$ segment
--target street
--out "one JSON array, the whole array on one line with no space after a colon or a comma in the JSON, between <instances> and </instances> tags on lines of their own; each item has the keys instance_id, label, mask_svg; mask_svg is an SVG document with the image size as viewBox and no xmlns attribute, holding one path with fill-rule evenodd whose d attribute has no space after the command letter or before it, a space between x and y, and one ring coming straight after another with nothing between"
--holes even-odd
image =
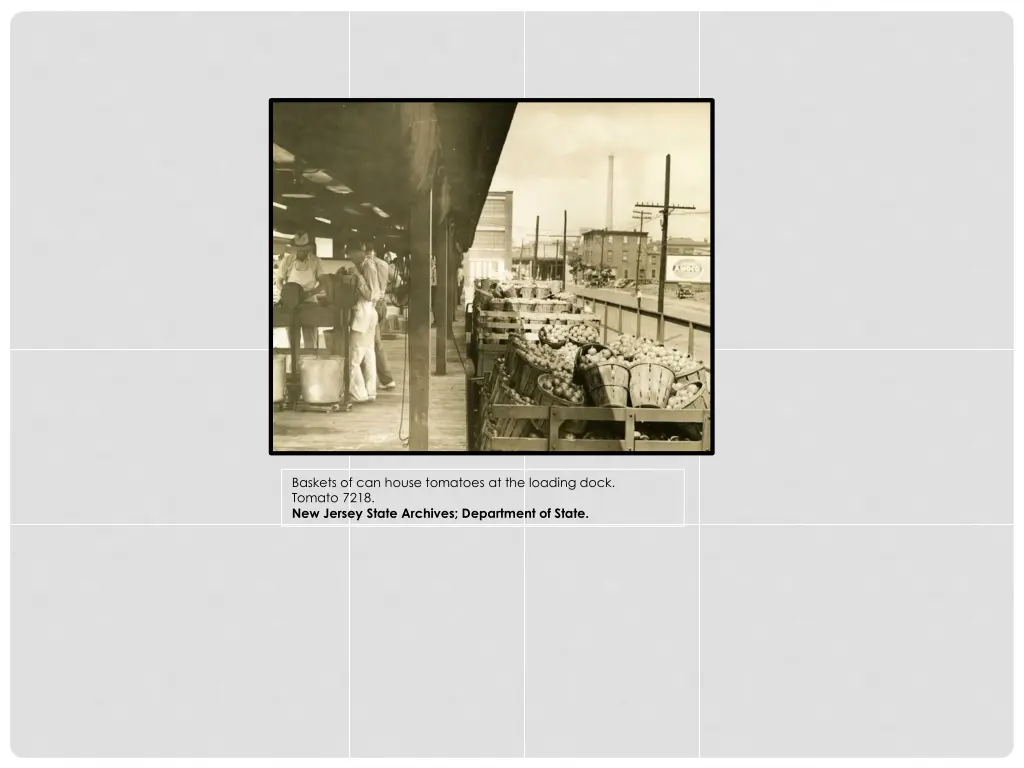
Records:
<instances>
[{"instance_id":1,"label":"street","mask_svg":"<svg viewBox=\"0 0 1024 768\"><path fill-rule=\"evenodd\" d=\"M665 301L665 312L667 316L707 326L711 326L710 302L691 299L678 299L675 294L676 286L671 284L666 286ZM629 303L630 306L635 306L635 289L595 288L584 288L570 284L569 290L578 294L597 299ZM657 312L657 293L654 287L654 295L649 294L646 289L642 295L642 309Z\"/></svg>"}]
</instances>

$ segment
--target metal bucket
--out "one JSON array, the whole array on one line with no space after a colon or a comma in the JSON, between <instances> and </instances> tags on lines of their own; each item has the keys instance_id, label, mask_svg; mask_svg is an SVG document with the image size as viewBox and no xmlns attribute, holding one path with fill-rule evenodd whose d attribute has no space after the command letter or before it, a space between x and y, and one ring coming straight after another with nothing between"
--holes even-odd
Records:
<instances>
[{"instance_id":1,"label":"metal bucket","mask_svg":"<svg viewBox=\"0 0 1024 768\"><path fill-rule=\"evenodd\" d=\"M339 402L343 396L344 374L344 358L340 356L330 356L320 357L303 355L299 359L299 369L302 400L309 404L329 405Z\"/></svg>"},{"instance_id":2,"label":"metal bucket","mask_svg":"<svg viewBox=\"0 0 1024 768\"><path fill-rule=\"evenodd\" d=\"M273 363L272 403L280 403L285 399L286 387L286 375L288 355L274 355Z\"/></svg>"}]
</instances>

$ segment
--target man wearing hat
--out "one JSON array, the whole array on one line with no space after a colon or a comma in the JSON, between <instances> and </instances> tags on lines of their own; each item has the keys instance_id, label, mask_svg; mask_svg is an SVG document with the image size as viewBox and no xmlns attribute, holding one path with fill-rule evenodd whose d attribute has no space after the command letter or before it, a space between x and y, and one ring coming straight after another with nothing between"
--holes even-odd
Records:
<instances>
[{"instance_id":1,"label":"man wearing hat","mask_svg":"<svg viewBox=\"0 0 1024 768\"><path fill-rule=\"evenodd\" d=\"M324 293L319 281L323 273L321 260L316 256L308 232L297 232L293 241L294 248L282 258L276 280L277 289L281 291L283 284L296 284L301 290L301 302L317 304L317 296ZM314 326L310 327L304 326L301 330L303 347L307 349L314 348L317 344L319 330Z\"/></svg>"}]
</instances>

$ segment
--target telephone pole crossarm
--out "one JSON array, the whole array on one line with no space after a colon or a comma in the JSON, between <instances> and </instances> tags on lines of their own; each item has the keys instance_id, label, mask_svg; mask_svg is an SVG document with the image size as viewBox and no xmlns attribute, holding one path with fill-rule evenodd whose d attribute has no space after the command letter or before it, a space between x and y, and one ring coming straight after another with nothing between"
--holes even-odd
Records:
<instances>
[{"instance_id":1,"label":"telephone pole crossarm","mask_svg":"<svg viewBox=\"0 0 1024 768\"><path fill-rule=\"evenodd\" d=\"M655 209L663 211L667 210L671 211L680 210L696 210L696 206L670 205L667 206L663 204L647 203L637 203L634 207L644 209Z\"/></svg>"}]
</instances>

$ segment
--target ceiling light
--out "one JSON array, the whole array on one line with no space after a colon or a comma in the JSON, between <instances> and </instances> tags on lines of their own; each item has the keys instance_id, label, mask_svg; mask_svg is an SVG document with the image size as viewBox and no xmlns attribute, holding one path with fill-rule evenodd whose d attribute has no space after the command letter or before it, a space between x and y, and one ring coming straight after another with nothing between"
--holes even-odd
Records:
<instances>
[{"instance_id":1,"label":"ceiling light","mask_svg":"<svg viewBox=\"0 0 1024 768\"><path fill-rule=\"evenodd\" d=\"M333 181L332 177L322 170L315 170L311 171L307 171L303 173L304 177L311 181L324 184L327 184Z\"/></svg>"},{"instance_id":2,"label":"ceiling light","mask_svg":"<svg viewBox=\"0 0 1024 768\"><path fill-rule=\"evenodd\" d=\"M284 210L287 210L287 206L277 202L275 201L272 203L274 207Z\"/></svg>"},{"instance_id":3,"label":"ceiling light","mask_svg":"<svg viewBox=\"0 0 1024 768\"><path fill-rule=\"evenodd\" d=\"M364 202L360 204L364 207L372 208L373 206L373 204L369 202Z\"/></svg>"},{"instance_id":4,"label":"ceiling light","mask_svg":"<svg viewBox=\"0 0 1024 768\"><path fill-rule=\"evenodd\" d=\"M295 156L291 153L276 144L273 144L273 153L272 155L274 163L289 164L295 161Z\"/></svg>"},{"instance_id":5,"label":"ceiling light","mask_svg":"<svg viewBox=\"0 0 1024 768\"><path fill-rule=\"evenodd\" d=\"M336 193L344 195L351 194L352 190L348 187L342 184L335 184L327 187L328 190Z\"/></svg>"},{"instance_id":6,"label":"ceiling light","mask_svg":"<svg viewBox=\"0 0 1024 768\"><path fill-rule=\"evenodd\" d=\"M293 175L291 179L284 188L287 191L282 191L281 196L285 198L302 199L312 199L315 195L310 192L310 188L304 178L298 175Z\"/></svg>"},{"instance_id":7,"label":"ceiling light","mask_svg":"<svg viewBox=\"0 0 1024 768\"><path fill-rule=\"evenodd\" d=\"M331 224L331 221L325 218L318 217L314 217L315 219L316 220L326 224Z\"/></svg>"},{"instance_id":8,"label":"ceiling light","mask_svg":"<svg viewBox=\"0 0 1024 768\"><path fill-rule=\"evenodd\" d=\"M382 210L374 206L373 211L379 216L383 218L389 218L389 215Z\"/></svg>"},{"instance_id":9,"label":"ceiling light","mask_svg":"<svg viewBox=\"0 0 1024 768\"><path fill-rule=\"evenodd\" d=\"M361 216L362 212L354 208L346 207L344 211L352 215Z\"/></svg>"},{"instance_id":10,"label":"ceiling light","mask_svg":"<svg viewBox=\"0 0 1024 768\"><path fill-rule=\"evenodd\" d=\"M294 238L294 234L287 234L279 232L275 230L273 233L274 238L278 239L282 239L289 240Z\"/></svg>"},{"instance_id":11,"label":"ceiling light","mask_svg":"<svg viewBox=\"0 0 1024 768\"><path fill-rule=\"evenodd\" d=\"M358 232L358 229L353 228L351 231L354 232Z\"/></svg>"}]
</instances>

